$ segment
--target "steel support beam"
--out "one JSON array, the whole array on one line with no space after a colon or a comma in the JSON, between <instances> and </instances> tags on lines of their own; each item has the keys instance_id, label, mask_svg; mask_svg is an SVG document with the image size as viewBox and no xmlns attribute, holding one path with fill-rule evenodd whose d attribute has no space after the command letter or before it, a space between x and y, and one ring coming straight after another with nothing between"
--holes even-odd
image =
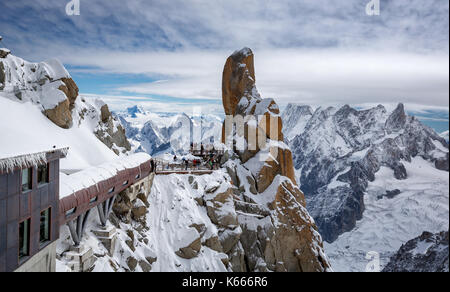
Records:
<instances>
[{"instance_id":1,"label":"steel support beam","mask_svg":"<svg viewBox=\"0 0 450 292\"><path fill-rule=\"evenodd\" d=\"M98 205L97 206L97 210L98 210L100 222L103 227L105 227L107 223L109 216L112 211L113 206L116 198L116 195L114 195L114 196L102 203Z\"/></svg>"},{"instance_id":2,"label":"steel support beam","mask_svg":"<svg viewBox=\"0 0 450 292\"><path fill-rule=\"evenodd\" d=\"M89 210L85 213L79 216L74 220L67 222L71 236L75 246L77 247L81 243L83 235L85 231L91 210Z\"/></svg>"}]
</instances>

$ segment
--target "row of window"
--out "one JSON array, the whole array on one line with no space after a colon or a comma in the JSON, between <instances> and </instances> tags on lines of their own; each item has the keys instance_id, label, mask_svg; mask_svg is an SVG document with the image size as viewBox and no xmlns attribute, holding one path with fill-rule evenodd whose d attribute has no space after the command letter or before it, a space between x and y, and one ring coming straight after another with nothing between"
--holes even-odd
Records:
<instances>
[{"instance_id":1,"label":"row of window","mask_svg":"<svg viewBox=\"0 0 450 292\"><path fill-rule=\"evenodd\" d=\"M29 168L27 169L23 169L22 172L22 180L21 184L22 192L24 192L28 191L32 189L32 182L33 168ZM49 183L49 164L44 164L46 165L42 165L38 166L37 171L37 177L38 185Z\"/></svg>"},{"instance_id":2,"label":"row of window","mask_svg":"<svg viewBox=\"0 0 450 292\"><path fill-rule=\"evenodd\" d=\"M30 256L30 234L31 218L30 218L20 223L19 224L19 260L24 258ZM41 212L40 217L40 230L39 234L40 238L39 241L42 247L45 244L50 241L51 207Z\"/></svg>"}]
</instances>

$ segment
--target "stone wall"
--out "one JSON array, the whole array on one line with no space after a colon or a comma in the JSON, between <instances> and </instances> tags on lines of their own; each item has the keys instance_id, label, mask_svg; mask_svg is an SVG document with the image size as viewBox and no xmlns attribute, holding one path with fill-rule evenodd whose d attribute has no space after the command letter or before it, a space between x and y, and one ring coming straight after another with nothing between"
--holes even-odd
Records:
<instances>
[{"instance_id":1,"label":"stone wall","mask_svg":"<svg viewBox=\"0 0 450 292\"><path fill-rule=\"evenodd\" d=\"M57 242L56 241L43 248L40 252L35 255L24 264L15 271L16 272L56 272L56 246Z\"/></svg>"}]
</instances>

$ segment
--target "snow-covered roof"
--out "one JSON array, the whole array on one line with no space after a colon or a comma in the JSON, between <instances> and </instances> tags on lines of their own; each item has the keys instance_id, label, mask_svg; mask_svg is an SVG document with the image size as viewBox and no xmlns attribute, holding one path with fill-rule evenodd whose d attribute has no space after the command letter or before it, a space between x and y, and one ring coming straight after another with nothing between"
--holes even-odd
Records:
<instances>
[{"instance_id":1,"label":"snow-covered roof","mask_svg":"<svg viewBox=\"0 0 450 292\"><path fill-rule=\"evenodd\" d=\"M137 167L151 159L151 156L145 153L139 153L128 156L122 156L110 162L108 162L96 167L91 167L71 175L67 175L61 174L60 179L60 199L71 195L83 189L88 188L100 182L113 177L117 175L119 171Z\"/></svg>"},{"instance_id":2,"label":"snow-covered roof","mask_svg":"<svg viewBox=\"0 0 450 292\"><path fill-rule=\"evenodd\" d=\"M23 154L15 156L7 157L0 157L0 173L6 173L14 171L14 169L19 168L24 168L29 167L36 166L47 163L47 154L52 153L59 153L61 156L61 158L66 156L69 148L61 148L59 149L53 149L45 151L35 153Z\"/></svg>"}]
</instances>

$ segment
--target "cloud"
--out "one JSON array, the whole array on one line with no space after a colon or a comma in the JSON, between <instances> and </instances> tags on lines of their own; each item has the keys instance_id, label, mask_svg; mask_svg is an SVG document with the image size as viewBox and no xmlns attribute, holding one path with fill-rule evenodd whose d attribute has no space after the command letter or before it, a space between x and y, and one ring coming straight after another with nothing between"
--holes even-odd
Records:
<instances>
[{"instance_id":1,"label":"cloud","mask_svg":"<svg viewBox=\"0 0 450 292\"><path fill-rule=\"evenodd\" d=\"M15 54L33 61L38 61L52 57L60 58L67 65L86 67L73 74L95 73L143 74L159 82L111 86L111 93L118 97L110 100L116 104L129 102L131 95L166 97L168 102L156 105L162 109L169 103L175 108L184 107L194 100L204 100L205 104L220 104L222 69L226 58L234 50L249 45L256 53L257 85L263 96L276 98L281 105L291 102L304 103L315 105L402 102L416 105L448 108L449 77L448 73L449 49L449 2L440 0L381 0L381 14L378 18L365 15L366 0L335 1L331 0L302 1L298 0L189 0L140 0L118 1L81 0L81 17L68 17L64 12L67 1L58 0L0 1L0 33ZM162 102L150 99L144 102Z\"/></svg>"},{"instance_id":2,"label":"cloud","mask_svg":"<svg viewBox=\"0 0 450 292\"><path fill-rule=\"evenodd\" d=\"M190 114L194 113L213 114L219 116L224 116L222 104L205 102L197 104L189 102L183 102L167 100L168 101L154 99L145 97L110 95L88 94L81 94L81 96L89 100L100 99L108 104L108 107L113 111L122 111L129 107L135 106L137 104L150 111L156 113L183 113Z\"/></svg>"},{"instance_id":3,"label":"cloud","mask_svg":"<svg viewBox=\"0 0 450 292\"><path fill-rule=\"evenodd\" d=\"M255 50L255 60L257 85L263 97L276 98L281 105L290 102L304 103L313 105L333 104L388 103L392 101L438 107L448 107L449 74L448 55L429 55L397 52L349 51L338 49L306 50L282 49ZM114 89L119 93L125 92L129 95L152 95L193 99L221 100L221 86L222 70L226 57L232 52L190 52L139 53L135 54L125 53L106 53L106 52L79 54L75 57L67 57L69 62L79 65L92 64L105 71L126 74L147 74L154 77L159 75L160 81L119 86Z\"/></svg>"}]
</instances>

